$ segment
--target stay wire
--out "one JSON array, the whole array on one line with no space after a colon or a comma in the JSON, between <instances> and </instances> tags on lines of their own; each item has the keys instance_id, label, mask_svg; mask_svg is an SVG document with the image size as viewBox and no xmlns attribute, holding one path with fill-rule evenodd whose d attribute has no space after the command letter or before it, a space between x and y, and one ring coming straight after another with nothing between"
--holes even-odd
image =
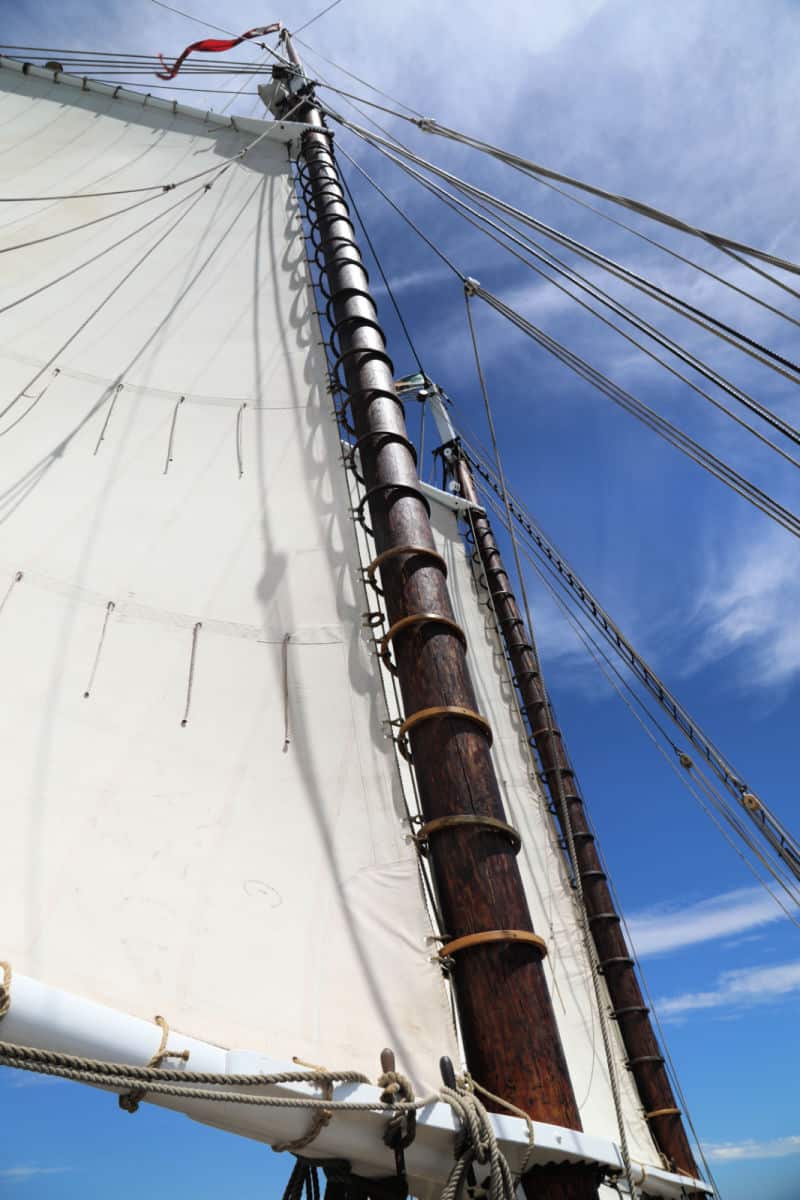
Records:
<instances>
[{"instance_id":1,"label":"stay wire","mask_svg":"<svg viewBox=\"0 0 800 1200\"><path fill-rule=\"evenodd\" d=\"M482 287L475 292L501 315L624 410L639 420L659 436L679 450L796 537L800 537L800 518L687 434L610 379L555 339L545 333Z\"/></svg>"},{"instance_id":2,"label":"stay wire","mask_svg":"<svg viewBox=\"0 0 800 1200\"><path fill-rule=\"evenodd\" d=\"M795 326L800 328L800 321L752 292L739 286L723 276L630 225L614 217L600 208L591 204L549 180L516 167L516 169L542 186L560 195L574 204L595 214L605 221L629 233L641 241L659 250L674 259L690 267L709 278ZM800 299L800 292L788 289L795 296ZM735 254L730 256L737 261L742 262ZM763 273L769 280L774 278Z\"/></svg>"},{"instance_id":3,"label":"stay wire","mask_svg":"<svg viewBox=\"0 0 800 1200\"><path fill-rule=\"evenodd\" d=\"M341 0L332 0L332 2L292 32L291 37L295 36L309 27L325 15L343 1Z\"/></svg>"},{"instance_id":4,"label":"stay wire","mask_svg":"<svg viewBox=\"0 0 800 1200\"><path fill-rule=\"evenodd\" d=\"M529 336L538 342L620 406L729 487L795 536L800 537L800 519L759 488L671 423L628 393L555 341L533 326L511 308L494 298L493 307ZM447 256L386 193L377 182L340 146L340 151L460 279L465 283L466 278ZM476 293L485 299L489 294L482 288Z\"/></svg>"},{"instance_id":5,"label":"stay wire","mask_svg":"<svg viewBox=\"0 0 800 1200\"><path fill-rule=\"evenodd\" d=\"M533 625L527 588L521 562L508 494L502 460L497 439L496 429L478 344L470 301L471 292L469 284L465 286L464 295L467 320L478 379L491 440L495 466L505 508L518 581L521 591L527 624L527 631L531 646L536 669L540 672L540 663L533 636Z\"/></svg>"},{"instance_id":6,"label":"stay wire","mask_svg":"<svg viewBox=\"0 0 800 1200\"><path fill-rule=\"evenodd\" d=\"M682 752L659 720L650 712L643 700L615 666L567 602L574 599L563 581L555 572L552 565L537 548L523 540L523 553L550 594L597 663L609 683L654 744L664 756L679 778L714 822L777 905L792 922L800 928L800 923L777 894L773 892L732 840L727 832L707 810L706 805L687 782L690 777L710 796L713 805L786 894L795 908L800 901L800 897L792 891L794 881L787 882L779 873L779 866L766 858L750 835L749 830L739 822L736 813L693 763L694 776L690 776L686 768L680 767L676 761ZM484 484L478 484L479 492L507 529L506 518L498 500ZM672 755L667 754L655 733L647 728L645 721L622 692L620 684L628 693L657 733L670 748ZM596 653L602 657L619 682L615 682L597 659ZM560 590L554 586L553 579L559 586Z\"/></svg>"},{"instance_id":7,"label":"stay wire","mask_svg":"<svg viewBox=\"0 0 800 1200\"><path fill-rule=\"evenodd\" d=\"M595 213L609 222L629 232L638 238L722 284L776 315L795 325L800 325L799 321L746 289L740 287L715 272L639 231L554 184L551 180L514 162L506 162L512 167L541 185L549 188L576 204ZM365 97L356 95L338 88L328 82L320 82L322 86L344 98L364 104L422 128L426 120L422 114L328 59L329 63L391 102L420 120L413 120L395 108L389 108ZM800 299L800 292L726 246L713 243L714 247L728 257L786 292L795 298ZM353 108L394 141L398 141L354 104Z\"/></svg>"},{"instance_id":8,"label":"stay wire","mask_svg":"<svg viewBox=\"0 0 800 1200\"><path fill-rule=\"evenodd\" d=\"M800 265L721 234L699 228L673 215L627 196L606 190L555 170L444 126L433 120L424 119L417 126L427 133L431 133L456 141L487 154L509 165L517 165L536 174L576 188L682 232L705 241L718 248L733 250L800 276Z\"/></svg>"},{"instance_id":9,"label":"stay wire","mask_svg":"<svg viewBox=\"0 0 800 1200\"><path fill-rule=\"evenodd\" d=\"M515 233L512 226L504 226L485 214L489 212L478 201L475 209L464 200L405 164L398 163L399 167L407 173L470 225L499 245L524 265L544 279L630 343L795 467L800 467L798 460L721 402L625 331L513 248L518 245L528 254L594 297L679 358L774 427L771 411L720 376L694 355L636 314L536 242Z\"/></svg>"},{"instance_id":10,"label":"stay wire","mask_svg":"<svg viewBox=\"0 0 800 1200\"><path fill-rule=\"evenodd\" d=\"M411 161L431 172L475 198L479 198L573 252L690 321L794 383L800 387L800 365L757 342L749 336L721 321L605 255L496 196L444 170L393 140L392 148ZM352 132L388 153L384 139L339 115L338 119Z\"/></svg>"},{"instance_id":11,"label":"stay wire","mask_svg":"<svg viewBox=\"0 0 800 1200\"><path fill-rule=\"evenodd\" d=\"M800 922L770 886L692 786L691 779L659 742L603 666L597 655L601 655L613 672L629 691L630 687L599 645L570 609L534 558L527 555L533 568L599 669L640 727L684 787L759 884L794 925L800 928ZM608 883L617 910L620 914L627 943L633 956L649 1008L653 1016L662 1050L666 1057L669 1074L695 1142L706 1180L713 1186L717 1195L718 1190L689 1108L648 981L612 880L609 875ZM643 707L644 712L672 748L674 743L655 717ZM479 488L498 516L499 511L492 497ZM641 699L633 693L641 705Z\"/></svg>"},{"instance_id":12,"label":"stay wire","mask_svg":"<svg viewBox=\"0 0 800 1200\"><path fill-rule=\"evenodd\" d=\"M304 39L295 39L307 50L343 74L374 92L398 107L405 109L407 113L424 120L422 113L383 91L375 85L324 55L316 48L307 43ZM355 96L349 98L360 100L372 107L379 108L391 115L403 118L403 114L376 104L368 99ZM324 86L335 91L339 90L327 82Z\"/></svg>"},{"instance_id":13,"label":"stay wire","mask_svg":"<svg viewBox=\"0 0 800 1200\"><path fill-rule=\"evenodd\" d=\"M340 144L337 148L337 155L342 154L362 176L383 198L390 207L407 223L420 238L462 282L466 282L466 277L445 253L441 250L391 197L386 192L377 182Z\"/></svg>"},{"instance_id":14,"label":"stay wire","mask_svg":"<svg viewBox=\"0 0 800 1200\"><path fill-rule=\"evenodd\" d=\"M536 529L532 519L517 499L510 494L514 517L524 536L524 543L538 558L573 605L577 596L612 650L619 655L628 671L636 675L676 724L694 752L699 753L740 804L742 794L747 791L733 768L727 765L723 757L642 659L636 653L608 615L580 582L559 554ZM797 890L797 881L793 869L788 884L778 872L786 868L788 862L769 838L770 846L781 862L773 864L765 858L742 822L738 809L734 809L724 797L715 792L712 801L726 820L787 894L795 905L800 904L800 894ZM473 466L500 498L499 484L486 464L472 458ZM765 805L761 804L763 811L770 816L771 828L778 827ZM668 736L666 737L679 757L681 752ZM693 763L693 768L699 775L699 768Z\"/></svg>"}]
</instances>

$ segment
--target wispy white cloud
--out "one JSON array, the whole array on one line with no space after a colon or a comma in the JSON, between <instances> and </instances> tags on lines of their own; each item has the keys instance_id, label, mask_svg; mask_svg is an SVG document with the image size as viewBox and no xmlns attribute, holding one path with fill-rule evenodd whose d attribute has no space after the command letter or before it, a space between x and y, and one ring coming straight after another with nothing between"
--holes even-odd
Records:
<instances>
[{"instance_id":1,"label":"wispy white cloud","mask_svg":"<svg viewBox=\"0 0 800 1200\"><path fill-rule=\"evenodd\" d=\"M708 578L697 603L696 623L706 631L703 643L695 657L694 667L704 666L736 651L749 687L771 688L788 684L800 676L800 630L795 619L800 603L800 562L795 548L784 535L776 532L754 541L735 538L723 564L710 560Z\"/></svg>"},{"instance_id":2,"label":"wispy white cloud","mask_svg":"<svg viewBox=\"0 0 800 1200\"><path fill-rule=\"evenodd\" d=\"M46 1175L60 1174L69 1171L71 1167L59 1166L44 1166L21 1165L13 1167L0 1169L0 1180L10 1183L24 1183L36 1178Z\"/></svg>"},{"instance_id":3,"label":"wispy white cloud","mask_svg":"<svg viewBox=\"0 0 800 1200\"><path fill-rule=\"evenodd\" d=\"M784 916L774 900L760 886L735 890L682 906L662 906L636 914L627 921L637 953L641 956L651 956L741 933L775 922Z\"/></svg>"},{"instance_id":4,"label":"wispy white cloud","mask_svg":"<svg viewBox=\"0 0 800 1200\"><path fill-rule=\"evenodd\" d=\"M765 1141L747 1140L736 1143L732 1142L704 1145L706 1156L713 1160L723 1162L777 1158L800 1154L800 1135L789 1136Z\"/></svg>"},{"instance_id":5,"label":"wispy white cloud","mask_svg":"<svg viewBox=\"0 0 800 1200\"><path fill-rule=\"evenodd\" d=\"M716 987L707 991L689 992L660 1000L658 1004L659 1013L663 1019L684 1018L688 1013L717 1009L742 1010L763 1004L773 1003L800 991L800 960L767 967L745 968L722 973L718 978Z\"/></svg>"}]
</instances>

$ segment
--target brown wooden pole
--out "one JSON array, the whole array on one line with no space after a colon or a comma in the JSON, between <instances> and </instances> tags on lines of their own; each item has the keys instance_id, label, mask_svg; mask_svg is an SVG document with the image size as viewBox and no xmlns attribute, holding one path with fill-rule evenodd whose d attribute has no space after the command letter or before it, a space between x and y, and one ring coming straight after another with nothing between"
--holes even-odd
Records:
<instances>
[{"instance_id":1,"label":"brown wooden pole","mask_svg":"<svg viewBox=\"0 0 800 1200\"><path fill-rule=\"evenodd\" d=\"M332 338L356 439L377 555L392 550L379 569L390 624L426 613L425 619L408 623L391 641L406 718L416 718L409 736L425 820L467 814L506 819L490 752L490 733L471 716L477 705L447 588L445 564L435 552L427 502L420 491L414 449L407 435L403 408L394 391L393 373L334 159L331 135L312 96L300 118L313 127L303 134L298 171L328 296L333 328ZM503 940L472 945L453 954L453 979L469 1069L480 1083L540 1120L579 1130L581 1124L539 951L529 943ZM534 931L513 848L501 832L477 825L453 825L432 838L431 859L438 899L449 940L487 931ZM529 1172L526 1187L537 1200L589 1200L596 1197L598 1169L582 1164L549 1166ZM289 38L284 41L291 59L297 63Z\"/></svg>"},{"instance_id":2,"label":"brown wooden pole","mask_svg":"<svg viewBox=\"0 0 800 1200\"><path fill-rule=\"evenodd\" d=\"M471 520L477 552L550 797L564 839L568 836L562 808L562 794L567 810L591 933L610 995L613 1017L618 1023L628 1059L654 1140L673 1168L697 1178L697 1169L630 953L574 773L541 676L540 667L515 598L488 517L475 512ZM455 472L463 497L478 505L472 470L462 454L455 459Z\"/></svg>"}]
</instances>

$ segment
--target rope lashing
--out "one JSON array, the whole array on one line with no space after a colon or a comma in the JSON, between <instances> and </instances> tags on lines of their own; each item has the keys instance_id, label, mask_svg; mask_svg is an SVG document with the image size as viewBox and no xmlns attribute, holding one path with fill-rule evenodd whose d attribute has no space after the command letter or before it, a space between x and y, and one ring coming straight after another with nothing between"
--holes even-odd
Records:
<instances>
[{"instance_id":1,"label":"rope lashing","mask_svg":"<svg viewBox=\"0 0 800 1200\"><path fill-rule=\"evenodd\" d=\"M312 1143L330 1122L334 1114L332 1108L320 1108L314 1112L309 1129L307 1133L291 1141L273 1144L273 1149L277 1152L289 1151L296 1152L303 1149ZM320 1086L323 1100L329 1101L333 1099L333 1082L329 1079L321 1081Z\"/></svg>"},{"instance_id":2,"label":"rope lashing","mask_svg":"<svg viewBox=\"0 0 800 1200\"><path fill-rule=\"evenodd\" d=\"M170 426L167 450L163 472L165 476L168 472L170 464L173 460L174 442L177 419L180 407L185 401L185 396L182 394L176 402L174 407Z\"/></svg>"},{"instance_id":3,"label":"rope lashing","mask_svg":"<svg viewBox=\"0 0 800 1200\"><path fill-rule=\"evenodd\" d=\"M159 1068L166 1058L180 1059L188 1063L191 1052L187 1049L179 1051L170 1051L167 1046L170 1033L169 1024L163 1016L155 1015L154 1020L161 1030L161 1037L159 1047L147 1064L147 1068ZM119 1107L125 1111L132 1114L137 1111L140 1103L146 1096L146 1088L141 1088L120 1094L118 1098Z\"/></svg>"},{"instance_id":4,"label":"rope lashing","mask_svg":"<svg viewBox=\"0 0 800 1200\"><path fill-rule=\"evenodd\" d=\"M89 698L98 668L101 654L103 647L110 618L115 608L115 601L108 601L104 617L93 663L89 678L83 696L84 699Z\"/></svg>"},{"instance_id":5,"label":"rope lashing","mask_svg":"<svg viewBox=\"0 0 800 1200\"><path fill-rule=\"evenodd\" d=\"M416 1136L416 1111L412 1108L402 1112L396 1112L388 1122L383 1135L384 1144L394 1151L397 1176L406 1179L405 1151L413 1142ZM413 1104L415 1098L412 1084L408 1078L396 1070L395 1055L391 1049L385 1048L381 1054L382 1074L378 1077L377 1084L382 1089L381 1102L395 1107L399 1099L407 1104Z\"/></svg>"},{"instance_id":6,"label":"rope lashing","mask_svg":"<svg viewBox=\"0 0 800 1200\"><path fill-rule=\"evenodd\" d=\"M0 970L2 970L2 984L0 984L0 1020L9 1012L11 1003L11 987L12 971L11 964L6 961L0 961Z\"/></svg>"},{"instance_id":7,"label":"rope lashing","mask_svg":"<svg viewBox=\"0 0 800 1200\"><path fill-rule=\"evenodd\" d=\"M287 753L290 743L289 704L289 661L288 657L289 645L291 638L291 633L286 633L282 642L282 672L283 694L284 718L284 731L283 752Z\"/></svg>"},{"instance_id":8,"label":"rope lashing","mask_svg":"<svg viewBox=\"0 0 800 1200\"><path fill-rule=\"evenodd\" d=\"M197 647L199 632L202 627L202 622L197 621L193 628L189 667L184 712L181 722L181 727L187 727L192 695L195 671Z\"/></svg>"},{"instance_id":9,"label":"rope lashing","mask_svg":"<svg viewBox=\"0 0 800 1200\"><path fill-rule=\"evenodd\" d=\"M477 1082L471 1074L465 1070L462 1077L463 1085L468 1092L477 1091L489 1100L504 1108L513 1115L525 1121L528 1129L528 1146L525 1158L519 1172L519 1177L524 1176L530 1166L535 1147L534 1124L528 1113L510 1102L503 1097L493 1093Z\"/></svg>"},{"instance_id":10,"label":"rope lashing","mask_svg":"<svg viewBox=\"0 0 800 1200\"><path fill-rule=\"evenodd\" d=\"M236 423L236 449L238 477L241 479L244 473L242 435L242 426L244 411L247 406L246 403L242 403L237 410Z\"/></svg>"}]
</instances>

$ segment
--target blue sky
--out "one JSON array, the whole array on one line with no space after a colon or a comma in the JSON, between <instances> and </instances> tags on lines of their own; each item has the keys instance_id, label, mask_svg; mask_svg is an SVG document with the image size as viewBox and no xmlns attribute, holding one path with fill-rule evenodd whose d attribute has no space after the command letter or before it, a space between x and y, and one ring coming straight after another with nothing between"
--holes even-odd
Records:
<instances>
[{"instance_id":1,"label":"blue sky","mask_svg":"<svg viewBox=\"0 0 800 1200\"><path fill-rule=\"evenodd\" d=\"M708 0L657 5L639 0L524 3L374 3L346 0L307 32L309 44L442 122L797 260L796 139L800 30L796 3ZM795 616L800 598L800 553L793 539L567 372L490 311L475 307L478 330L508 476L537 518L632 639L744 774L791 828L800 826L796 790L800 643ZM800 934L776 910L634 725L532 581L539 636L551 690L697 1124L726 1200L794 1200L800 1190L800 1134L794 1083L800 1064L794 1017L800 990ZM112 1098L1 1073L0 1196L49 1197L216 1195L223 1187L243 1197L276 1190L291 1165L265 1149L144 1106L134 1118L120 1112ZM707 444L797 512L799 493L790 468L511 259L457 222L374 154L343 134L341 140L467 272ZM500 165L380 117L422 153L492 189L796 358L793 328ZM349 176L428 370L456 400L456 417L485 436L459 284L350 171ZM203 28L144 1L44 6L25 0L3 12L7 42L176 53ZM791 384L637 299L634 306L797 424ZM295 27L323 6L305 1L272 11L241 2L184 1L187 11L236 30L278 18ZM681 243L664 229L656 235L800 318L800 304L698 244ZM414 369L383 295L379 295L398 372ZM257 109L247 90L229 111ZM608 290L634 304L621 284Z\"/></svg>"}]
</instances>

